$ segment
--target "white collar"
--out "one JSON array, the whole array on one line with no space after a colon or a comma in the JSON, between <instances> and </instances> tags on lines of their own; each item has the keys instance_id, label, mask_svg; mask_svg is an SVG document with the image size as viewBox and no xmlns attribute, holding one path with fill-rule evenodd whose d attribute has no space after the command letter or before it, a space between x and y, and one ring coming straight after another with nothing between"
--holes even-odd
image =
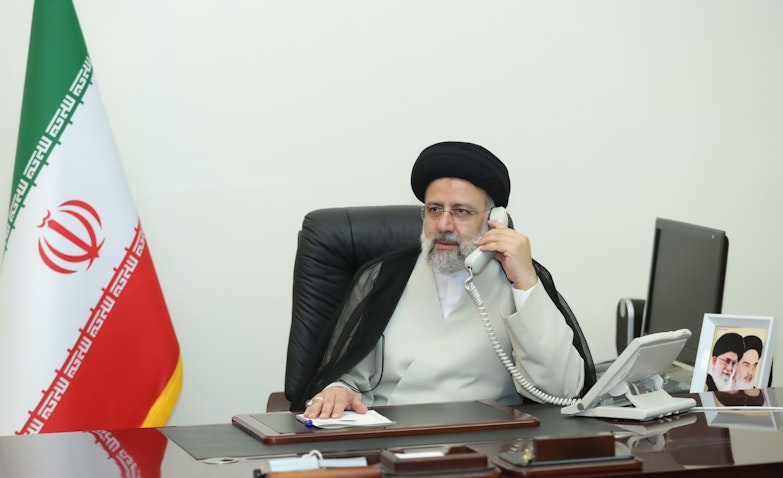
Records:
<instances>
[{"instance_id":1,"label":"white collar","mask_svg":"<svg viewBox=\"0 0 783 478\"><path fill-rule=\"evenodd\" d=\"M465 290L464 284L469 275L468 271L464 269L452 274L445 274L433 271L435 278L438 294L444 319L447 318L456 305Z\"/></svg>"}]
</instances>

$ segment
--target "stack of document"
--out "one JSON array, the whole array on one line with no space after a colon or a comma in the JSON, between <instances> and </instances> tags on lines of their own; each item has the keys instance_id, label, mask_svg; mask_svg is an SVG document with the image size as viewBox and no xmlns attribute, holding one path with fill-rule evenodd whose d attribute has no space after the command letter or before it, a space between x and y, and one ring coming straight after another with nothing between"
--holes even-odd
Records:
<instances>
[{"instance_id":1,"label":"stack of document","mask_svg":"<svg viewBox=\"0 0 783 478\"><path fill-rule=\"evenodd\" d=\"M353 427L372 427L392 425L395 423L374 410L370 410L363 414L350 411L345 411L341 418L315 418L311 419L307 418L302 414L297 414L296 419L307 426L325 429L333 429Z\"/></svg>"}]
</instances>

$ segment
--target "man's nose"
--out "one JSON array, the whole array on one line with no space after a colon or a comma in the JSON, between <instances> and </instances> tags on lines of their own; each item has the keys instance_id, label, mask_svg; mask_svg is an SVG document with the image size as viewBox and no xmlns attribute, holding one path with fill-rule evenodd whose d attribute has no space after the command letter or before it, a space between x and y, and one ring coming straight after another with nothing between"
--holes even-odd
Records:
<instances>
[{"instance_id":1,"label":"man's nose","mask_svg":"<svg viewBox=\"0 0 783 478\"><path fill-rule=\"evenodd\" d=\"M436 224L438 231L443 232L451 232L455 230L455 224L452 216L449 212L444 212L438 220L437 224Z\"/></svg>"}]
</instances>

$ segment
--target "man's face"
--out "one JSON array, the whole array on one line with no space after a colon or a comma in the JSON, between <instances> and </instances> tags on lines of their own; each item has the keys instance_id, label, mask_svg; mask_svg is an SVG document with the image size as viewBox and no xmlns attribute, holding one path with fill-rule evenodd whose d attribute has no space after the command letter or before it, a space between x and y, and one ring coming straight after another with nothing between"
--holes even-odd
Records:
<instances>
[{"instance_id":1,"label":"man's face","mask_svg":"<svg viewBox=\"0 0 783 478\"><path fill-rule=\"evenodd\" d=\"M710 373L715 381L718 388L722 390L729 388L730 383L736 368L738 355L734 352L730 351L717 356L713 356Z\"/></svg>"},{"instance_id":2,"label":"man's face","mask_svg":"<svg viewBox=\"0 0 783 478\"><path fill-rule=\"evenodd\" d=\"M445 212L436 219L425 216L422 232L422 247L427 256L428 263L439 272L452 273L462 270L465 258L475 247L474 243L487 229L487 212L485 212L488 197L483 190L464 180L455 178L439 178L430 183L425 193L425 206L438 206L447 211L461 208L480 212L473 215L465 222L455 221L451 213Z\"/></svg>"},{"instance_id":3,"label":"man's face","mask_svg":"<svg viewBox=\"0 0 783 478\"><path fill-rule=\"evenodd\" d=\"M754 349L748 349L740 359L737 367L736 382L736 388L741 389L754 388L754 379L759 360L759 353Z\"/></svg>"}]
</instances>

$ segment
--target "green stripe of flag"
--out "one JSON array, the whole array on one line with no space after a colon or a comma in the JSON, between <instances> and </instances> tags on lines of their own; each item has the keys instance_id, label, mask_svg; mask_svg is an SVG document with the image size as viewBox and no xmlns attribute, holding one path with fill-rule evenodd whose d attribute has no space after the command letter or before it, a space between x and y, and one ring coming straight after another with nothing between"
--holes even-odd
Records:
<instances>
[{"instance_id":1,"label":"green stripe of flag","mask_svg":"<svg viewBox=\"0 0 783 478\"><path fill-rule=\"evenodd\" d=\"M10 202L5 242L6 249L17 215L22 209L25 198L35 184L35 179L44 167L46 159L68 123L91 79L92 71L81 29L71 0L36 0L33 12L29 50ZM74 82L83 82L81 86Z\"/></svg>"}]
</instances>

